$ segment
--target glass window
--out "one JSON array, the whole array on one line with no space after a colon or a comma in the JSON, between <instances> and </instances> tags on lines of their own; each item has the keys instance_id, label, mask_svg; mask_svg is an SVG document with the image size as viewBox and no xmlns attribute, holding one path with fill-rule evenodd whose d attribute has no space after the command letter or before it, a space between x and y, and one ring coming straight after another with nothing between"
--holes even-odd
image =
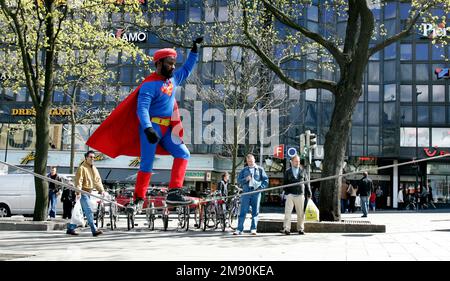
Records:
<instances>
[{"instance_id":1,"label":"glass window","mask_svg":"<svg viewBox=\"0 0 450 281\"><path fill-rule=\"evenodd\" d=\"M310 126L316 126L317 124L317 108L315 103L307 102L305 118L305 125Z\"/></svg>"},{"instance_id":2,"label":"glass window","mask_svg":"<svg viewBox=\"0 0 450 281\"><path fill-rule=\"evenodd\" d=\"M25 101L26 101L27 91L25 87L21 87L16 95L16 101L20 102Z\"/></svg>"},{"instance_id":3,"label":"glass window","mask_svg":"<svg viewBox=\"0 0 450 281\"><path fill-rule=\"evenodd\" d=\"M175 21L175 12L173 11L167 11L165 12L164 25L173 25L173 24Z\"/></svg>"},{"instance_id":4,"label":"glass window","mask_svg":"<svg viewBox=\"0 0 450 281\"><path fill-rule=\"evenodd\" d=\"M384 104L383 111L383 124L394 124L395 120L395 102L388 102Z\"/></svg>"},{"instance_id":5,"label":"glass window","mask_svg":"<svg viewBox=\"0 0 450 281\"><path fill-rule=\"evenodd\" d=\"M201 20L201 9L196 7L190 7L189 12L189 18L190 22L200 22Z\"/></svg>"},{"instance_id":6,"label":"glass window","mask_svg":"<svg viewBox=\"0 0 450 281\"><path fill-rule=\"evenodd\" d=\"M400 85L400 101L403 102L412 102L412 85Z\"/></svg>"},{"instance_id":7,"label":"glass window","mask_svg":"<svg viewBox=\"0 0 450 281\"><path fill-rule=\"evenodd\" d=\"M181 25L185 24L186 19L185 10L183 9L178 9L177 12L177 25Z\"/></svg>"},{"instance_id":8,"label":"glass window","mask_svg":"<svg viewBox=\"0 0 450 281\"><path fill-rule=\"evenodd\" d=\"M433 85L432 88L432 101L435 102L445 102L445 86L443 85Z\"/></svg>"},{"instance_id":9,"label":"glass window","mask_svg":"<svg viewBox=\"0 0 450 281\"><path fill-rule=\"evenodd\" d=\"M53 102L63 102L64 100L64 94L62 90L60 89L55 89L55 90L53 94Z\"/></svg>"},{"instance_id":10,"label":"glass window","mask_svg":"<svg viewBox=\"0 0 450 281\"><path fill-rule=\"evenodd\" d=\"M186 84L185 89L185 99L188 100L196 100L197 90L197 86L193 84Z\"/></svg>"},{"instance_id":11,"label":"glass window","mask_svg":"<svg viewBox=\"0 0 450 281\"><path fill-rule=\"evenodd\" d=\"M416 44L416 60L428 60L428 44Z\"/></svg>"},{"instance_id":12,"label":"glass window","mask_svg":"<svg viewBox=\"0 0 450 281\"><path fill-rule=\"evenodd\" d=\"M450 147L450 128L432 128L432 146L445 147Z\"/></svg>"},{"instance_id":13,"label":"glass window","mask_svg":"<svg viewBox=\"0 0 450 281\"><path fill-rule=\"evenodd\" d=\"M392 60L393 61L388 61L384 63L384 81L395 81L396 79L396 61Z\"/></svg>"},{"instance_id":14,"label":"glass window","mask_svg":"<svg viewBox=\"0 0 450 281\"><path fill-rule=\"evenodd\" d=\"M416 67L416 80L425 81L429 81L430 79L429 75L428 66L427 64L417 64Z\"/></svg>"},{"instance_id":15,"label":"glass window","mask_svg":"<svg viewBox=\"0 0 450 281\"><path fill-rule=\"evenodd\" d=\"M429 147L430 137L429 128L417 128L418 144L419 147Z\"/></svg>"},{"instance_id":16,"label":"glass window","mask_svg":"<svg viewBox=\"0 0 450 281\"><path fill-rule=\"evenodd\" d=\"M89 99L89 94L87 90L81 89L79 95L79 101L88 101Z\"/></svg>"},{"instance_id":17,"label":"glass window","mask_svg":"<svg viewBox=\"0 0 450 281\"><path fill-rule=\"evenodd\" d=\"M379 144L379 127L368 127L368 144L376 145Z\"/></svg>"},{"instance_id":18,"label":"glass window","mask_svg":"<svg viewBox=\"0 0 450 281\"><path fill-rule=\"evenodd\" d=\"M92 100L95 102L100 102L102 101L102 97L103 95L101 93L97 92L93 94Z\"/></svg>"},{"instance_id":19,"label":"glass window","mask_svg":"<svg viewBox=\"0 0 450 281\"><path fill-rule=\"evenodd\" d=\"M285 85L286 84L274 84L273 89L273 99L276 100L284 100L286 98Z\"/></svg>"},{"instance_id":20,"label":"glass window","mask_svg":"<svg viewBox=\"0 0 450 281\"><path fill-rule=\"evenodd\" d=\"M413 114L412 107L410 106L401 106L400 109L400 121L402 125L407 124L411 124L413 121Z\"/></svg>"},{"instance_id":21,"label":"glass window","mask_svg":"<svg viewBox=\"0 0 450 281\"><path fill-rule=\"evenodd\" d=\"M203 49L202 47L203 57L203 62L208 62L212 60L212 48L210 47L204 47Z\"/></svg>"},{"instance_id":22,"label":"glass window","mask_svg":"<svg viewBox=\"0 0 450 281\"><path fill-rule=\"evenodd\" d=\"M390 2L385 6L384 11L384 18L386 19L391 18L395 18L396 16L396 2Z\"/></svg>"},{"instance_id":23,"label":"glass window","mask_svg":"<svg viewBox=\"0 0 450 281\"><path fill-rule=\"evenodd\" d=\"M374 61L376 61L380 59L380 51L379 51L375 53L369 58L369 60ZM370 48L374 47L374 44L370 44L369 46Z\"/></svg>"},{"instance_id":24,"label":"glass window","mask_svg":"<svg viewBox=\"0 0 450 281\"><path fill-rule=\"evenodd\" d=\"M364 144L364 127L357 126L353 126L352 129L352 136L351 141L352 139L352 144Z\"/></svg>"},{"instance_id":25,"label":"glass window","mask_svg":"<svg viewBox=\"0 0 450 281\"><path fill-rule=\"evenodd\" d=\"M403 20L408 18L409 16L409 11L411 8L411 4L409 3L400 3L400 18Z\"/></svg>"},{"instance_id":26,"label":"glass window","mask_svg":"<svg viewBox=\"0 0 450 281\"><path fill-rule=\"evenodd\" d=\"M363 125L364 123L364 103L358 103L355 108L352 118L353 125L354 124L359 125Z\"/></svg>"},{"instance_id":27,"label":"glass window","mask_svg":"<svg viewBox=\"0 0 450 281\"><path fill-rule=\"evenodd\" d=\"M106 88L105 86L105 92L104 90L105 96L105 102L112 102L116 101L117 96L117 92L115 87L111 86L107 86Z\"/></svg>"},{"instance_id":28,"label":"glass window","mask_svg":"<svg viewBox=\"0 0 450 281\"><path fill-rule=\"evenodd\" d=\"M401 44L400 48L401 54L401 60L412 60L412 45L410 44Z\"/></svg>"},{"instance_id":29,"label":"glass window","mask_svg":"<svg viewBox=\"0 0 450 281\"><path fill-rule=\"evenodd\" d=\"M116 50L110 50L112 51L108 51L107 56L107 63L110 64L117 64L118 62L118 56L119 52Z\"/></svg>"},{"instance_id":30,"label":"glass window","mask_svg":"<svg viewBox=\"0 0 450 281\"><path fill-rule=\"evenodd\" d=\"M396 99L396 84L388 84L384 86L384 101L395 101Z\"/></svg>"},{"instance_id":31,"label":"glass window","mask_svg":"<svg viewBox=\"0 0 450 281\"><path fill-rule=\"evenodd\" d=\"M401 128L400 129L400 146L403 147L416 147L416 128L407 127L403 127Z\"/></svg>"},{"instance_id":32,"label":"glass window","mask_svg":"<svg viewBox=\"0 0 450 281\"><path fill-rule=\"evenodd\" d=\"M305 100L308 101L317 101L317 89L307 89L306 91Z\"/></svg>"},{"instance_id":33,"label":"glass window","mask_svg":"<svg viewBox=\"0 0 450 281\"><path fill-rule=\"evenodd\" d=\"M432 109L432 124L445 124L445 106L433 106Z\"/></svg>"},{"instance_id":34,"label":"glass window","mask_svg":"<svg viewBox=\"0 0 450 281\"><path fill-rule=\"evenodd\" d=\"M208 22L214 22L215 18L215 14L214 7L206 7L205 10L205 21Z\"/></svg>"},{"instance_id":35,"label":"glass window","mask_svg":"<svg viewBox=\"0 0 450 281\"><path fill-rule=\"evenodd\" d=\"M387 34L387 37L391 37L396 34L396 21L394 20L388 20L390 21L385 21L385 26ZM393 45L395 45L394 43Z\"/></svg>"},{"instance_id":36,"label":"glass window","mask_svg":"<svg viewBox=\"0 0 450 281\"><path fill-rule=\"evenodd\" d=\"M380 100L379 85L368 85L368 101L374 101L379 102Z\"/></svg>"},{"instance_id":37,"label":"glass window","mask_svg":"<svg viewBox=\"0 0 450 281\"><path fill-rule=\"evenodd\" d=\"M161 24L161 19L162 17L160 12L154 12L152 13L151 14L151 24L154 26L160 26Z\"/></svg>"},{"instance_id":38,"label":"glass window","mask_svg":"<svg viewBox=\"0 0 450 281\"><path fill-rule=\"evenodd\" d=\"M332 102L333 100L333 95L330 91L322 89L321 92L321 101L324 102Z\"/></svg>"},{"instance_id":39,"label":"glass window","mask_svg":"<svg viewBox=\"0 0 450 281\"><path fill-rule=\"evenodd\" d=\"M309 7L308 6L307 12L307 16L308 20L312 20L313 21L318 22L318 7L313 5Z\"/></svg>"},{"instance_id":40,"label":"glass window","mask_svg":"<svg viewBox=\"0 0 450 281\"><path fill-rule=\"evenodd\" d=\"M229 21L228 20L228 7L226 6L219 6L218 17L219 22Z\"/></svg>"},{"instance_id":41,"label":"glass window","mask_svg":"<svg viewBox=\"0 0 450 281\"><path fill-rule=\"evenodd\" d=\"M289 99L292 100L297 100L297 102L300 98L300 91L296 89L289 86Z\"/></svg>"},{"instance_id":42,"label":"glass window","mask_svg":"<svg viewBox=\"0 0 450 281\"><path fill-rule=\"evenodd\" d=\"M333 108L332 104L328 103L323 103L322 106L323 106L322 119L322 126L329 126L330 122L331 122L331 118L333 110Z\"/></svg>"},{"instance_id":43,"label":"glass window","mask_svg":"<svg viewBox=\"0 0 450 281\"><path fill-rule=\"evenodd\" d=\"M377 62L369 62L368 73L368 78L369 82L379 82L380 78L379 79L380 74L379 67L379 63Z\"/></svg>"},{"instance_id":44,"label":"glass window","mask_svg":"<svg viewBox=\"0 0 450 281\"><path fill-rule=\"evenodd\" d=\"M241 61L242 51L243 50L239 47L236 46L232 47L231 55L231 59L234 61L238 62Z\"/></svg>"},{"instance_id":45,"label":"glass window","mask_svg":"<svg viewBox=\"0 0 450 281\"><path fill-rule=\"evenodd\" d=\"M428 106L417 106L417 123L420 124L428 124L429 120L429 117Z\"/></svg>"},{"instance_id":46,"label":"glass window","mask_svg":"<svg viewBox=\"0 0 450 281\"><path fill-rule=\"evenodd\" d=\"M428 85L418 85L417 84L416 89L417 102L428 102Z\"/></svg>"},{"instance_id":47,"label":"glass window","mask_svg":"<svg viewBox=\"0 0 450 281\"><path fill-rule=\"evenodd\" d=\"M126 83L130 83L131 81L132 73L132 69L134 69L130 66L125 66L120 68L120 81Z\"/></svg>"},{"instance_id":48,"label":"glass window","mask_svg":"<svg viewBox=\"0 0 450 281\"><path fill-rule=\"evenodd\" d=\"M412 65L410 64L401 64L400 69L401 80L404 81L412 81Z\"/></svg>"},{"instance_id":49,"label":"glass window","mask_svg":"<svg viewBox=\"0 0 450 281\"><path fill-rule=\"evenodd\" d=\"M369 103L368 106L368 124L371 125L378 125L379 123L379 103Z\"/></svg>"},{"instance_id":50,"label":"glass window","mask_svg":"<svg viewBox=\"0 0 450 281\"><path fill-rule=\"evenodd\" d=\"M433 45L432 48L432 60L443 60L445 55L445 47L441 45Z\"/></svg>"}]
</instances>

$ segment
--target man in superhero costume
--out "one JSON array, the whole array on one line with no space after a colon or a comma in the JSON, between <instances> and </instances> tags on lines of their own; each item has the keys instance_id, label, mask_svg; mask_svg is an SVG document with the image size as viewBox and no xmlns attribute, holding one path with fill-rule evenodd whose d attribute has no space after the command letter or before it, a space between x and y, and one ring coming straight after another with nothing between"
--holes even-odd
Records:
<instances>
[{"instance_id":1,"label":"man in superhero costume","mask_svg":"<svg viewBox=\"0 0 450 281\"><path fill-rule=\"evenodd\" d=\"M183 130L175 97L176 87L185 81L192 71L198 59L198 47L204 38L200 37L194 40L192 49L184 65L174 72L177 54L175 50L170 48L161 49L155 52L153 59L156 66L156 71L148 76L135 91L124 100L97 129L87 142L88 146L92 147L113 158L119 155L141 156L140 168L137 175L134 197L134 210L141 208L150 182L155 154L171 154L174 158L169 186L169 190L166 202L171 205L182 205L192 203L183 194L181 190L190 153L182 140Z\"/></svg>"}]
</instances>

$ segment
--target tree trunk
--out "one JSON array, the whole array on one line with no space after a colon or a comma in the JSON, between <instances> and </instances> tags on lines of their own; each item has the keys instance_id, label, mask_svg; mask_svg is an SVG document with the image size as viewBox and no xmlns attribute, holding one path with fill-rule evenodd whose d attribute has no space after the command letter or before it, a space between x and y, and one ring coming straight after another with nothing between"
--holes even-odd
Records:
<instances>
[{"instance_id":1,"label":"tree trunk","mask_svg":"<svg viewBox=\"0 0 450 281\"><path fill-rule=\"evenodd\" d=\"M324 156L322 177L325 177L342 174L344 160L349 133L352 125L352 113L361 93L361 87L357 87L352 84L348 84L345 86L339 87L336 93L335 105L331 119L330 128L326 135L326 139L324 145ZM341 181L339 177L334 179L321 182L320 191L320 204L319 208L321 221L340 221L340 193Z\"/></svg>"},{"instance_id":2,"label":"tree trunk","mask_svg":"<svg viewBox=\"0 0 450 281\"><path fill-rule=\"evenodd\" d=\"M49 115L49 107L45 108L41 108L41 110L36 110L36 148L34 166L34 172L41 175L46 175L47 161L49 146L49 126L50 122ZM43 221L47 219L48 197L48 182L35 177L35 187L36 195L34 212L33 221Z\"/></svg>"},{"instance_id":3,"label":"tree trunk","mask_svg":"<svg viewBox=\"0 0 450 281\"><path fill-rule=\"evenodd\" d=\"M233 129L233 139L232 158L232 162L231 181L229 181L233 184L235 184L237 183L236 176L237 162L238 152L238 125L237 116L235 115L233 119L234 124Z\"/></svg>"}]
</instances>

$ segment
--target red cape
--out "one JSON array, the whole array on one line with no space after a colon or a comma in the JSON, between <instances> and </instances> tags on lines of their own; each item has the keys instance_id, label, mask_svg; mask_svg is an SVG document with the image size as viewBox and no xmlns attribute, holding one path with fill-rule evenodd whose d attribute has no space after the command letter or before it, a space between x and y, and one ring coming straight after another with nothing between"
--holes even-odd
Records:
<instances>
[{"instance_id":1,"label":"red cape","mask_svg":"<svg viewBox=\"0 0 450 281\"><path fill-rule=\"evenodd\" d=\"M154 72L147 77L143 81L126 99L122 101L100 125L86 143L89 146L99 151L112 158L122 155L131 156L140 156L139 120L137 114L137 101L139 90L144 83L153 81L164 80L166 79ZM182 140L183 131L177 103L175 99L174 110L171 120L171 124L172 128L178 128L173 130L179 132L178 135ZM157 146L156 154L165 155L169 154L161 145Z\"/></svg>"}]
</instances>

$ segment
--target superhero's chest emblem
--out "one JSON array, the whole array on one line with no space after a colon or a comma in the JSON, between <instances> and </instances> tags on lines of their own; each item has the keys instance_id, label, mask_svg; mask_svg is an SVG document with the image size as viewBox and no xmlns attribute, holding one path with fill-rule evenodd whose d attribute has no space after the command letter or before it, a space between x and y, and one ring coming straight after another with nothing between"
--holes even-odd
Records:
<instances>
[{"instance_id":1,"label":"superhero's chest emblem","mask_svg":"<svg viewBox=\"0 0 450 281\"><path fill-rule=\"evenodd\" d=\"M169 96L173 95L172 94L173 88L174 88L172 83L170 79L168 82L164 83L162 87L160 88L161 92Z\"/></svg>"}]
</instances>

